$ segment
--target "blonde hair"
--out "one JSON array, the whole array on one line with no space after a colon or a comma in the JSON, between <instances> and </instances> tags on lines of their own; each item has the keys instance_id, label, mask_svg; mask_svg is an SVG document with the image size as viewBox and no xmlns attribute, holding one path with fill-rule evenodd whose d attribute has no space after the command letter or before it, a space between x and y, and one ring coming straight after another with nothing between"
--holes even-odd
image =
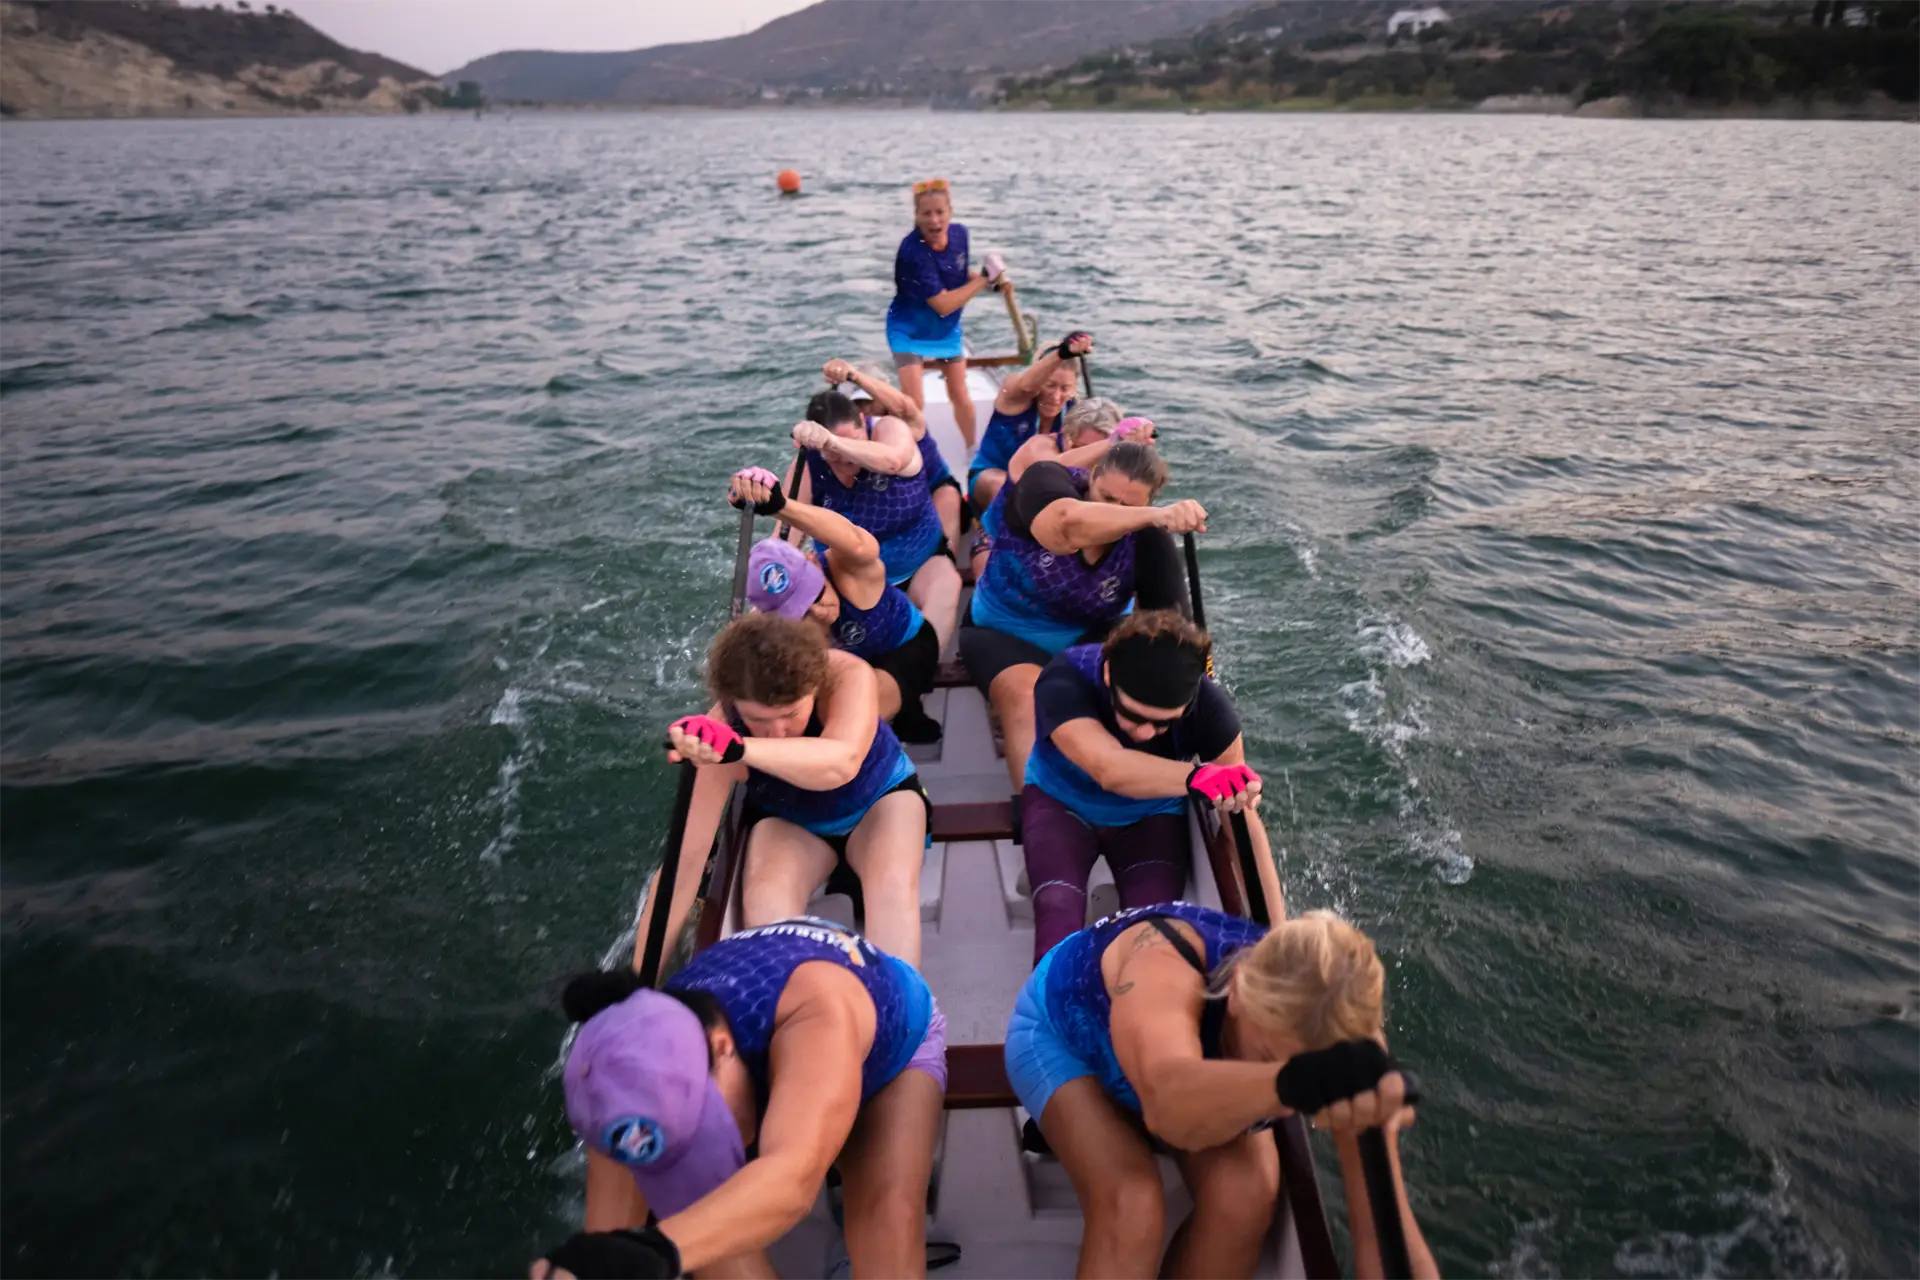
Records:
<instances>
[{"instance_id":1,"label":"blonde hair","mask_svg":"<svg viewBox=\"0 0 1920 1280\"><path fill-rule=\"evenodd\" d=\"M1070 449L1081 431L1096 430L1109 434L1123 416L1120 406L1109 399L1095 397L1076 401L1066 413L1062 422L1062 431Z\"/></svg>"},{"instance_id":2,"label":"blonde hair","mask_svg":"<svg viewBox=\"0 0 1920 1280\"><path fill-rule=\"evenodd\" d=\"M1284 1032L1300 1040L1308 1052L1338 1043L1378 1035L1383 1025L1384 969L1368 936L1330 911L1316 910L1288 919L1274 928L1254 946L1235 955L1215 979L1216 993L1236 992L1241 1014L1260 1026Z\"/></svg>"}]
</instances>

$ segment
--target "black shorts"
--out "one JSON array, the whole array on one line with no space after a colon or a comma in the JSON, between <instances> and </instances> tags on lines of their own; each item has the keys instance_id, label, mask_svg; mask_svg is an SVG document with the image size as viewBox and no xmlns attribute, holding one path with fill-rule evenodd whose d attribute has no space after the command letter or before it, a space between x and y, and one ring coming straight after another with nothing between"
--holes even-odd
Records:
<instances>
[{"instance_id":1,"label":"black shorts","mask_svg":"<svg viewBox=\"0 0 1920 1280\"><path fill-rule=\"evenodd\" d=\"M932 688L939 664L939 640L931 622L923 620L923 626L906 642L869 660L869 665L893 678L900 691L903 706L917 705L919 698Z\"/></svg>"},{"instance_id":2,"label":"black shorts","mask_svg":"<svg viewBox=\"0 0 1920 1280\"><path fill-rule=\"evenodd\" d=\"M994 679L1011 666L1029 664L1045 668L1053 656L1040 646L1030 641L996 629L976 625L970 619L964 621L958 632L958 652L971 680L983 695L988 695ZM1089 630L1076 640L1075 644L1098 643L1114 625L1107 622Z\"/></svg>"},{"instance_id":3,"label":"black shorts","mask_svg":"<svg viewBox=\"0 0 1920 1280\"><path fill-rule=\"evenodd\" d=\"M973 523L973 514L969 496L957 477L950 472L947 476L930 486L929 494L942 487L951 487L960 498L959 515L959 531L963 534L969 530Z\"/></svg>"},{"instance_id":4,"label":"black shorts","mask_svg":"<svg viewBox=\"0 0 1920 1280\"><path fill-rule=\"evenodd\" d=\"M848 892L846 882L850 880L857 884L857 879L847 862L847 844L852 832L839 836L816 835L834 851L836 865L826 884L825 892ZM930 833L933 820L933 805L922 781L916 771L874 799L874 804L894 792L910 791L919 795L925 808L927 825ZM750 833L753 826L763 819L775 816L751 804L745 810L743 817L743 835Z\"/></svg>"}]
</instances>

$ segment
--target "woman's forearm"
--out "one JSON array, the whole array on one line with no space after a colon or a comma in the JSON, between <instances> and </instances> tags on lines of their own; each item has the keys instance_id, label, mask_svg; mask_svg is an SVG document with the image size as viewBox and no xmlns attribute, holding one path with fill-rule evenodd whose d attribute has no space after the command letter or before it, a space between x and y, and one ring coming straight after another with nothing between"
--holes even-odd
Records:
<instances>
[{"instance_id":1,"label":"woman's forearm","mask_svg":"<svg viewBox=\"0 0 1920 1280\"><path fill-rule=\"evenodd\" d=\"M1124 749L1094 762L1094 768L1074 758L1072 751L1062 746L1063 753L1092 777L1103 790L1116 795L1138 799L1184 797L1192 766L1187 762L1162 758L1138 750Z\"/></svg>"},{"instance_id":2,"label":"woman's forearm","mask_svg":"<svg viewBox=\"0 0 1920 1280\"><path fill-rule=\"evenodd\" d=\"M1156 525L1160 518L1159 509L1151 507L1130 507L1079 500L1065 500L1054 505L1066 507L1059 520L1059 530L1064 546L1047 545L1047 549L1057 554L1080 551L1085 548L1110 544L1131 533Z\"/></svg>"},{"instance_id":3,"label":"woman's forearm","mask_svg":"<svg viewBox=\"0 0 1920 1280\"><path fill-rule=\"evenodd\" d=\"M1183 1151L1205 1150L1227 1142L1261 1121L1280 1114L1273 1064L1199 1059L1173 1061L1160 1067L1137 1089L1148 1130L1164 1141Z\"/></svg>"},{"instance_id":4,"label":"woman's forearm","mask_svg":"<svg viewBox=\"0 0 1920 1280\"><path fill-rule=\"evenodd\" d=\"M748 737L744 739L743 763L749 768L773 775L799 788L815 791L828 791L849 784L857 775L866 752L836 738L822 736L818 737L778 738Z\"/></svg>"},{"instance_id":5,"label":"woman's forearm","mask_svg":"<svg viewBox=\"0 0 1920 1280\"><path fill-rule=\"evenodd\" d=\"M789 500L780 509L779 518L843 556L854 561L877 561L880 556L879 543L870 532L854 524L838 513L796 500Z\"/></svg>"},{"instance_id":6,"label":"woman's forearm","mask_svg":"<svg viewBox=\"0 0 1920 1280\"><path fill-rule=\"evenodd\" d=\"M1006 380L1003 385L1001 395L1011 394L1021 400L1030 400L1036 397L1048 378L1061 362L1057 347L1050 348L1030 365Z\"/></svg>"},{"instance_id":7,"label":"woman's forearm","mask_svg":"<svg viewBox=\"0 0 1920 1280\"><path fill-rule=\"evenodd\" d=\"M945 317L962 308L988 284L984 274L970 275L967 283L927 298L927 305L939 315Z\"/></svg>"},{"instance_id":8,"label":"woman's forearm","mask_svg":"<svg viewBox=\"0 0 1920 1280\"><path fill-rule=\"evenodd\" d=\"M824 1173L800 1167L799 1161L772 1156L750 1161L724 1183L684 1211L660 1221L660 1230L676 1244L684 1271L696 1272L725 1258L766 1248L803 1220L813 1205Z\"/></svg>"},{"instance_id":9,"label":"woman's forearm","mask_svg":"<svg viewBox=\"0 0 1920 1280\"><path fill-rule=\"evenodd\" d=\"M904 441L869 440L834 436L828 446L829 453L871 471L897 476L912 476L920 470L923 461L916 444L909 435Z\"/></svg>"},{"instance_id":10,"label":"woman's forearm","mask_svg":"<svg viewBox=\"0 0 1920 1280\"><path fill-rule=\"evenodd\" d=\"M1335 1142L1342 1173L1354 1254L1356 1280L1373 1280L1384 1275L1384 1264L1379 1251L1378 1239L1357 1138L1353 1133L1335 1133ZM1397 1132L1388 1134L1387 1145L1390 1166L1413 1278L1417 1280L1438 1280L1439 1270L1410 1207L1402 1175Z\"/></svg>"},{"instance_id":11,"label":"woman's forearm","mask_svg":"<svg viewBox=\"0 0 1920 1280\"><path fill-rule=\"evenodd\" d=\"M920 409L909 396L883 379L872 377L853 369L850 379L868 395L878 410L883 414L898 417L912 426L922 417Z\"/></svg>"}]
</instances>

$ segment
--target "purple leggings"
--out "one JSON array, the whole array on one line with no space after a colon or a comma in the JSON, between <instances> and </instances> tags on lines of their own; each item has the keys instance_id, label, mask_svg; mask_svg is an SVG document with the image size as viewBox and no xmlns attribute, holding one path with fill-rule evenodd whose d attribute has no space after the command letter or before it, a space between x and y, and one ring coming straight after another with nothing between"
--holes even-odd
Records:
<instances>
[{"instance_id":1,"label":"purple leggings","mask_svg":"<svg viewBox=\"0 0 1920 1280\"><path fill-rule=\"evenodd\" d=\"M1057 943L1085 926L1088 882L1096 859L1104 855L1115 880L1123 909L1178 900L1186 885L1191 857L1186 813L1153 815L1123 827L1090 825L1057 800L1029 783L1022 791L1023 847L1032 897L1035 928L1034 964Z\"/></svg>"}]
</instances>

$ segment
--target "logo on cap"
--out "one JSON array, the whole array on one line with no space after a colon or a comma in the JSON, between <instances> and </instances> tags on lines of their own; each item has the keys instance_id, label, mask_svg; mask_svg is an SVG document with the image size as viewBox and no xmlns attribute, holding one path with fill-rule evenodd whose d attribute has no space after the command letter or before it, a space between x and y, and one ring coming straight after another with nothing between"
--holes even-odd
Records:
<instances>
[{"instance_id":1,"label":"logo on cap","mask_svg":"<svg viewBox=\"0 0 1920 1280\"><path fill-rule=\"evenodd\" d=\"M665 1136L660 1126L650 1118L639 1116L628 1116L616 1120L609 1124L603 1134L603 1142L610 1157L626 1166L646 1166L658 1159L665 1147Z\"/></svg>"},{"instance_id":2,"label":"logo on cap","mask_svg":"<svg viewBox=\"0 0 1920 1280\"><path fill-rule=\"evenodd\" d=\"M790 586L790 574L779 564L766 564L760 572L760 585L767 592L777 595L786 593Z\"/></svg>"}]
</instances>

